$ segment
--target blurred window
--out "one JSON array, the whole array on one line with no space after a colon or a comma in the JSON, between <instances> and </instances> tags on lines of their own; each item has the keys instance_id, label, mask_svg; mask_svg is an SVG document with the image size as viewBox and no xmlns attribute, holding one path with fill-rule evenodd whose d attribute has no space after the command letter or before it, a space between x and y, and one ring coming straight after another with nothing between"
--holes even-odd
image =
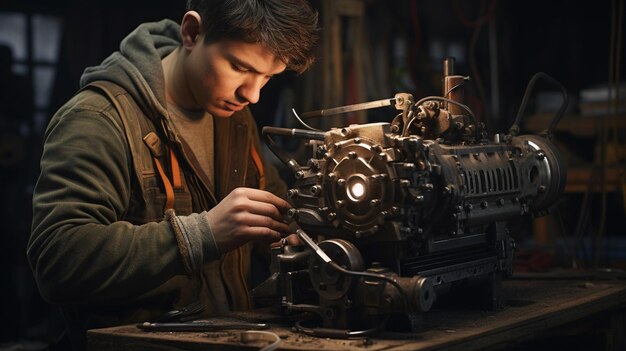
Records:
<instances>
[{"instance_id":1,"label":"blurred window","mask_svg":"<svg viewBox=\"0 0 626 351\"><path fill-rule=\"evenodd\" d=\"M51 111L48 110L55 77L61 42L62 26L62 21L60 17L52 15L15 12L0 12L0 45L7 46L11 49L13 61L11 67L14 74L27 78L32 84L32 97L31 106L33 107L31 121L23 130L27 132L42 133Z\"/></svg>"}]
</instances>

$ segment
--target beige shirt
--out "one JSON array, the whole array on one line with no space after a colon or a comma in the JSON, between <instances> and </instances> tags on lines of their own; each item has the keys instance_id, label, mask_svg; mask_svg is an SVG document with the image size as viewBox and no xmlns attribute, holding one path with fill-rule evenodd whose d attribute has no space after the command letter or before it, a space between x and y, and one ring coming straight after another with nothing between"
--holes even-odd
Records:
<instances>
[{"instance_id":1,"label":"beige shirt","mask_svg":"<svg viewBox=\"0 0 626 351\"><path fill-rule=\"evenodd\" d=\"M176 131L182 140L189 146L193 154L189 157L194 157L201 167L201 171L205 173L210 180L211 187L214 183L214 117L205 111L192 111L181 108L170 102L168 106L171 120ZM228 311L229 307L228 299L221 273L221 260L216 260L205 263L202 275L207 291L202 295L202 299L209 299L209 301L202 301L205 308L205 314L211 315L224 313Z\"/></svg>"},{"instance_id":2,"label":"beige shirt","mask_svg":"<svg viewBox=\"0 0 626 351\"><path fill-rule=\"evenodd\" d=\"M194 111L181 108L170 102L168 106L171 120L177 133L190 148L194 154L190 156L195 158L201 168L201 171L205 173L210 180L210 186L213 186L215 178L214 171L214 117L205 111ZM214 191L214 189L209 190Z\"/></svg>"}]
</instances>

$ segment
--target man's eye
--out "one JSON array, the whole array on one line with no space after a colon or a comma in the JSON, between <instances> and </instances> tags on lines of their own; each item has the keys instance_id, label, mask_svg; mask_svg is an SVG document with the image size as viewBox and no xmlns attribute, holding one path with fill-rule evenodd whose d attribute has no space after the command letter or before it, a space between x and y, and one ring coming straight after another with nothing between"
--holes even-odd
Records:
<instances>
[{"instance_id":1,"label":"man's eye","mask_svg":"<svg viewBox=\"0 0 626 351\"><path fill-rule=\"evenodd\" d=\"M248 70L242 67L235 64L231 64L232 68L237 71L240 72L248 72Z\"/></svg>"}]
</instances>

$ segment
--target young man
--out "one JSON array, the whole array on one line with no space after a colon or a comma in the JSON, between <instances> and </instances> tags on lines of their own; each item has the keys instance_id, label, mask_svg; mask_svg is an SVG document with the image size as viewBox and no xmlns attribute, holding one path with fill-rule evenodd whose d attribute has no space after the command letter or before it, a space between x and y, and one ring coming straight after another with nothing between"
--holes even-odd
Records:
<instances>
[{"instance_id":1,"label":"young man","mask_svg":"<svg viewBox=\"0 0 626 351\"><path fill-rule=\"evenodd\" d=\"M191 0L180 25L168 20L143 24L122 41L120 48L98 66L87 68L81 79L81 90L55 114L47 128L39 178L33 198L33 225L27 253L43 298L61 306L75 348L84 347L86 329L125 323L148 321L168 311L201 300L207 314L251 308L249 281L252 250L283 238L290 230L282 218L289 204L281 198L287 190L275 171L261 156L257 128L247 106L258 101L261 89L271 77L289 69L302 73L313 61L312 52L317 36L317 15L305 0Z\"/></svg>"}]
</instances>

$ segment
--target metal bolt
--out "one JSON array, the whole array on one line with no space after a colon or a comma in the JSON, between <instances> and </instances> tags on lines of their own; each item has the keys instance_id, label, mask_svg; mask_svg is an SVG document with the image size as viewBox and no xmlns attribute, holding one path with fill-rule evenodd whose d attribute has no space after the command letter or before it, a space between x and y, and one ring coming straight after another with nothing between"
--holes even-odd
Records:
<instances>
[{"instance_id":1,"label":"metal bolt","mask_svg":"<svg viewBox=\"0 0 626 351\"><path fill-rule=\"evenodd\" d=\"M291 219L296 219L298 214L298 210L294 208L292 208L287 211L287 217Z\"/></svg>"},{"instance_id":2,"label":"metal bolt","mask_svg":"<svg viewBox=\"0 0 626 351\"><path fill-rule=\"evenodd\" d=\"M316 154L317 158L322 158L326 152L326 148L323 146L319 146L316 150Z\"/></svg>"},{"instance_id":3,"label":"metal bolt","mask_svg":"<svg viewBox=\"0 0 626 351\"><path fill-rule=\"evenodd\" d=\"M321 186L317 185L315 185L311 187L311 193L316 196L320 194L322 189Z\"/></svg>"},{"instance_id":4,"label":"metal bolt","mask_svg":"<svg viewBox=\"0 0 626 351\"><path fill-rule=\"evenodd\" d=\"M289 189L287 193L287 195L289 198L293 198L299 195L299 190L297 189Z\"/></svg>"},{"instance_id":5,"label":"metal bolt","mask_svg":"<svg viewBox=\"0 0 626 351\"><path fill-rule=\"evenodd\" d=\"M337 181L337 185L342 186L342 187L345 186L346 182L346 180L342 178L343 179L338 179Z\"/></svg>"},{"instance_id":6,"label":"metal bolt","mask_svg":"<svg viewBox=\"0 0 626 351\"><path fill-rule=\"evenodd\" d=\"M351 151L348 153L348 157L351 159L356 159L357 157L357 155L355 151Z\"/></svg>"}]
</instances>

